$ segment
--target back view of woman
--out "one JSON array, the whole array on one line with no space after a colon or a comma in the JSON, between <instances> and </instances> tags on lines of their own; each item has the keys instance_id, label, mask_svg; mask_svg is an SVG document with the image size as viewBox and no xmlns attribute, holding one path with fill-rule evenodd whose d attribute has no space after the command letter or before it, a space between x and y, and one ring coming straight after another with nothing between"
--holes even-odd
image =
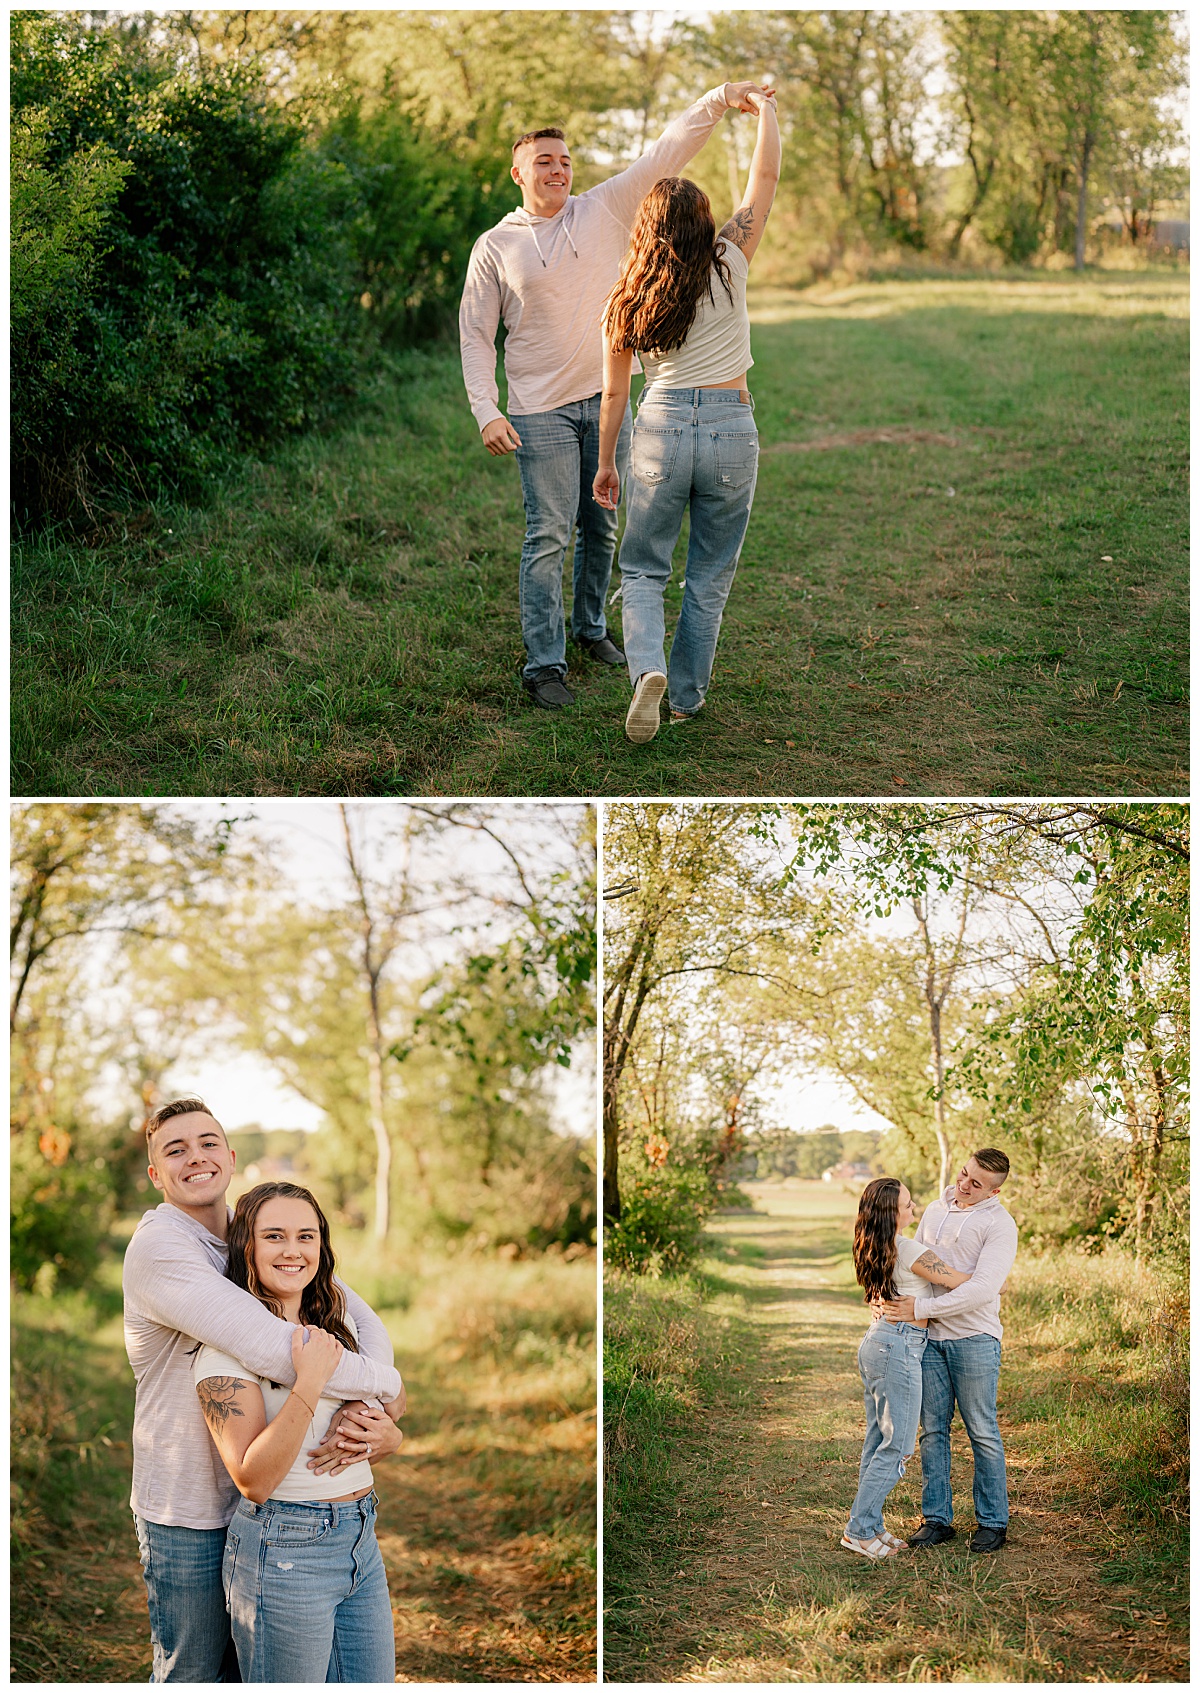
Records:
<instances>
[{"instance_id":1,"label":"back view of woman","mask_svg":"<svg viewBox=\"0 0 1200 1693\"><path fill-rule=\"evenodd\" d=\"M707 196L686 178L665 178L655 185L640 206L628 253L605 312L605 369L600 422L599 465L592 491L597 502L614 509L621 494L614 452L630 389L633 355L640 354L646 373L631 449L626 528L620 555L623 641L634 693L625 728L634 742L647 742L658 732L660 700L667 689L674 719L698 714L710 683L720 625L748 524L757 473L758 440L746 375L752 362L745 288L749 264L758 247L776 191L781 153L774 97L753 97L758 103L758 136L745 197L718 237ZM663 598L685 511L690 511L690 532L683 604L667 668Z\"/></svg>"}]
</instances>

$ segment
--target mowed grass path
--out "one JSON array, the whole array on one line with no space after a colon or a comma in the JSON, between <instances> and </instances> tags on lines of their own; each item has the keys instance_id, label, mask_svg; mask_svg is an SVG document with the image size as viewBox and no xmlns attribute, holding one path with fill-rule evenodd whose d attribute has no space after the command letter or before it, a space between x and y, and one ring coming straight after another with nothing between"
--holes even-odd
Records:
<instances>
[{"instance_id":1,"label":"mowed grass path","mask_svg":"<svg viewBox=\"0 0 1200 1693\"><path fill-rule=\"evenodd\" d=\"M379 1538L390 1582L400 1682L586 1682L595 1680L595 1397L590 1347L561 1340L594 1306L594 1259L539 1268L502 1266L496 1291L481 1267L474 1308L443 1323L447 1300L431 1289L407 1313L384 1311L410 1395L402 1453L376 1467ZM151 1665L147 1604L129 1508L133 1381L123 1346L118 1272L111 1266L99 1312L77 1300L20 1299L15 1304L13 1454L15 1489L10 1640L11 1680L19 1682L145 1682ZM488 1333L502 1299L509 1333ZM496 1358L492 1343L502 1337L507 1359Z\"/></svg>"},{"instance_id":2,"label":"mowed grass path","mask_svg":"<svg viewBox=\"0 0 1200 1693\"><path fill-rule=\"evenodd\" d=\"M655 1548L643 1531L641 1580L635 1584L627 1551L620 1594L610 1604L604 1637L605 1675L609 1682L954 1681L1186 1681L1187 1567L1151 1566L1131 1552L1129 1534L1096 1505L1072 1455L1072 1433L1054 1427L1109 1395L1094 1365L1007 1325L999 1402L1013 1512L1008 1546L990 1558L966 1552L972 1523L969 1446L958 1421L952 1439L957 1540L875 1566L838 1547L855 1490L864 1421L855 1350L868 1322L849 1258L855 1198L813 1184L745 1184L757 1211L720 1214L709 1227L722 1254L711 1319L735 1326L721 1346L729 1365L723 1394L669 1437L678 1508ZM919 1458L886 1506L887 1524L902 1536L920 1521Z\"/></svg>"},{"instance_id":3,"label":"mowed grass path","mask_svg":"<svg viewBox=\"0 0 1200 1693\"><path fill-rule=\"evenodd\" d=\"M866 283L838 291L761 291L753 300L756 408L763 449L755 507L704 713L636 748L623 735L627 680L569 649L575 708L543 714L521 693L517 571L523 526L517 465L481 451L452 348L412 355L385 369L349 425L293 444L237 478L205 510L157 507L97 530L88 545L44 538L15 549L13 779L16 793L147 794L1175 794L1187 791L1188 276L1116 274ZM683 540L667 602L671 628L681 599Z\"/></svg>"}]
</instances>

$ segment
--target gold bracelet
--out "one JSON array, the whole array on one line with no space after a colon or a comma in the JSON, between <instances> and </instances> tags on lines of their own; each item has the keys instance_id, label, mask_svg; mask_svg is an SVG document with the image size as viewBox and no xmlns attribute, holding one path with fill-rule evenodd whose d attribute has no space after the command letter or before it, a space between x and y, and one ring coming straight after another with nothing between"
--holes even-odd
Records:
<instances>
[{"instance_id":1,"label":"gold bracelet","mask_svg":"<svg viewBox=\"0 0 1200 1693\"><path fill-rule=\"evenodd\" d=\"M299 1393L297 1388L293 1387L292 1393L295 1397L299 1398L301 1402L310 1412L310 1416L315 1419L317 1413L315 1408L309 1406L307 1401Z\"/></svg>"}]
</instances>

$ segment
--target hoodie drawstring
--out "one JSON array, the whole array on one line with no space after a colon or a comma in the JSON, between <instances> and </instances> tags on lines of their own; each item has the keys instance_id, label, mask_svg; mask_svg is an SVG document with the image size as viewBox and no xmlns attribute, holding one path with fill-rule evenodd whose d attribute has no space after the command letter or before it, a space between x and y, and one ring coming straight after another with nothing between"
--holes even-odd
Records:
<instances>
[{"instance_id":1,"label":"hoodie drawstring","mask_svg":"<svg viewBox=\"0 0 1200 1693\"><path fill-rule=\"evenodd\" d=\"M538 241L536 231L532 225L523 225L529 230L539 257L544 268L548 268L546 259ZM563 229L567 240L577 260L579 255L569 231L564 222Z\"/></svg>"}]
</instances>

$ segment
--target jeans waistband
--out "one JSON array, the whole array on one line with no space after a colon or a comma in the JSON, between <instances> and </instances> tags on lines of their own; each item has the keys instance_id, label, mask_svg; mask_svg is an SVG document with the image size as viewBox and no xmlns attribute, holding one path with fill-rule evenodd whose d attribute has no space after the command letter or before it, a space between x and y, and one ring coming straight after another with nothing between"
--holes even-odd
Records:
<instances>
[{"instance_id":1,"label":"jeans waistband","mask_svg":"<svg viewBox=\"0 0 1200 1693\"><path fill-rule=\"evenodd\" d=\"M236 1514L254 1517L272 1514L294 1516L301 1519L310 1518L315 1514L332 1514L333 1521L336 1526L340 1514L364 1515L367 1508L378 1506L376 1493L372 1490L355 1500L329 1501L293 1501L270 1498L261 1504L242 1497L239 1502Z\"/></svg>"},{"instance_id":2,"label":"jeans waistband","mask_svg":"<svg viewBox=\"0 0 1200 1693\"><path fill-rule=\"evenodd\" d=\"M898 1321L880 1318L874 1326L881 1326L901 1332L907 1332L927 1336L926 1326L916 1324L906 1321Z\"/></svg>"},{"instance_id":3,"label":"jeans waistband","mask_svg":"<svg viewBox=\"0 0 1200 1693\"><path fill-rule=\"evenodd\" d=\"M748 401L740 397L749 390L700 387L681 389L665 389L649 384L643 391L639 400L639 406L652 402L685 405L712 404L724 404L729 403L754 406L753 396L749 395Z\"/></svg>"}]
</instances>

